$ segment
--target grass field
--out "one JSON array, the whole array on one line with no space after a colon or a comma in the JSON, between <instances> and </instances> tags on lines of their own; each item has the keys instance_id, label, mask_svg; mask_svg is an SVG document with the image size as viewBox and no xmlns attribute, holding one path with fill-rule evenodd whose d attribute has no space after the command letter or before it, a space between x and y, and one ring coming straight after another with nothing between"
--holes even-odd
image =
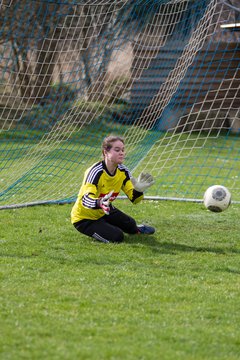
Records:
<instances>
[{"instance_id":1,"label":"grass field","mask_svg":"<svg viewBox=\"0 0 240 360\"><path fill-rule=\"evenodd\" d=\"M200 203L162 202L147 201L134 207L125 200L118 200L116 206L132 215L140 222L144 221L156 227L155 236L126 236L124 243L119 245L98 243L78 233L69 222L71 205L55 206L43 206L1 211L0 238L1 271L0 314L0 358L4 360L37 359L72 360L78 359L127 360L139 359L230 360L239 359L240 349L239 327L240 323L240 206L233 203L226 212L218 214L206 211Z\"/></svg>"}]
</instances>

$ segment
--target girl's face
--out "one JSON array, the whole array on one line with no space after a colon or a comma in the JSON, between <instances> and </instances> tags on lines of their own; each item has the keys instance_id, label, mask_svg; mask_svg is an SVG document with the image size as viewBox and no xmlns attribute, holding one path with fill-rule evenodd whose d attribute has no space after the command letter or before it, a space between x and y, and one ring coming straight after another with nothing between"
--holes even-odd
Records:
<instances>
[{"instance_id":1,"label":"girl's face","mask_svg":"<svg viewBox=\"0 0 240 360\"><path fill-rule=\"evenodd\" d=\"M112 148L108 151L104 150L104 156L106 162L110 161L112 164L117 165L123 163L125 156L125 148L123 143L119 140L116 141L112 143Z\"/></svg>"}]
</instances>

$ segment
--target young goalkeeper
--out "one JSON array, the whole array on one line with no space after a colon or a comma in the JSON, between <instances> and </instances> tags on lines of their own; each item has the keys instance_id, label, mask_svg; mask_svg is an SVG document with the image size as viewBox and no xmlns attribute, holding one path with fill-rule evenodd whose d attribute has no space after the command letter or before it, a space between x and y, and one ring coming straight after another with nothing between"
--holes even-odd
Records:
<instances>
[{"instance_id":1,"label":"young goalkeeper","mask_svg":"<svg viewBox=\"0 0 240 360\"><path fill-rule=\"evenodd\" d=\"M135 204L139 202L143 199L143 192L154 183L152 175L141 173L138 179L133 178L127 168L123 163L125 154L124 141L121 137L110 135L104 139L102 146L103 161L97 162L85 171L83 182L79 192L78 197L71 211L71 222L78 231L99 241L106 243L112 242L119 243L123 241L124 237L124 233L133 234L141 233L146 234L154 234L155 228L145 225L137 225L134 219L113 206L112 203L116 198L121 190L125 193L131 202Z\"/></svg>"}]
</instances>

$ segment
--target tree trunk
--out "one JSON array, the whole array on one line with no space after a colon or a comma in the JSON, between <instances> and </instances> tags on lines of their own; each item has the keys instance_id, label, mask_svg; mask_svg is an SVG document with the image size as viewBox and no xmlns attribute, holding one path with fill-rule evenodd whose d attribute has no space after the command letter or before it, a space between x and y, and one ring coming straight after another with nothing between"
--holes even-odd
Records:
<instances>
[{"instance_id":1,"label":"tree trunk","mask_svg":"<svg viewBox=\"0 0 240 360\"><path fill-rule=\"evenodd\" d=\"M32 95L36 100L36 102L43 102L43 104L50 93L53 76L54 69L56 64L55 60L57 56L57 40L53 39L43 39L39 44L37 52L35 71L35 75L36 79L33 88Z\"/></svg>"}]
</instances>

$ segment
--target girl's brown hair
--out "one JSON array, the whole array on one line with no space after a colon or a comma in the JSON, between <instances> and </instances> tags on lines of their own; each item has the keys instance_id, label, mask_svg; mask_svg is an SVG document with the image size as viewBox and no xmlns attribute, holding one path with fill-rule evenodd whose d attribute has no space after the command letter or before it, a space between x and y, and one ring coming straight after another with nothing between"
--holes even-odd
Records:
<instances>
[{"instance_id":1,"label":"girl's brown hair","mask_svg":"<svg viewBox=\"0 0 240 360\"><path fill-rule=\"evenodd\" d=\"M110 135L106 137L105 137L102 144L102 153L104 157L104 150L107 151L109 151L112 147L114 142L117 141L121 141L124 145L124 139L122 137L114 135Z\"/></svg>"}]
</instances>

